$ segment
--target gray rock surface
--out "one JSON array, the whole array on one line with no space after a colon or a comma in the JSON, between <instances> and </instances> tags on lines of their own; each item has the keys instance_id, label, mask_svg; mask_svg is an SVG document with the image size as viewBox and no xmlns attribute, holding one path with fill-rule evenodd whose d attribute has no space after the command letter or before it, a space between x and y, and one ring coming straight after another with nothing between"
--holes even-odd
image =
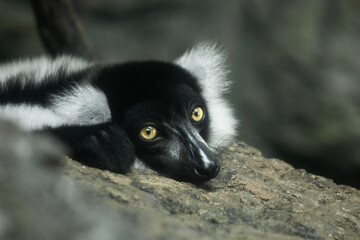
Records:
<instances>
[{"instance_id":1,"label":"gray rock surface","mask_svg":"<svg viewBox=\"0 0 360 240\"><path fill-rule=\"evenodd\" d=\"M360 191L347 186L337 185L328 179L295 169L283 161L276 159L265 159L259 151L241 142L237 142L228 148L221 157L222 169L219 176L215 179L201 186L197 186L187 183L179 182L159 176L155 173L144 170L134 170L126 176L89 168L67 158L63 174L67 181L80 186L91 196L95 196L116 212L128 212L137 229L151 239L360 239Z\"/></svg>"},{"instance_id":2,"label":"gray rock surface","mask_svg":"<svg viewBox=\"0 0 360 240\"><path fill-rule=\"evenodd\" d=\"M0 122L0 240L17 239L181 239L360 239L360 191L347 186L337 185L328 179L295 169L283 161L276 159L265 159L259 151L241 142L234 143L221 156L222 169L218 177L203 185L199 186L162 177L149 170L134 170L125 176L84 166L68 158L60 157L61 147L51 139L35 138L24 135L13 124Z\"/></svg>"},{"instance_id":3,"label":"gray rock surface","mask_svg":"<svg viewBox=\"0 0 360 240\"><path fill-rule=\"evenodd\" d=\"M75 188L63 180L60 170L62 155L64 148L52 139L48 138L36 138L25 135L14 124L0 121L0 240L38 240L61 239L114 240L121 236L125 239L140 239L137 233L131 230L129 219L121 219L109 209L100 207L90 202Z\"/></svg>"}]
</instances>

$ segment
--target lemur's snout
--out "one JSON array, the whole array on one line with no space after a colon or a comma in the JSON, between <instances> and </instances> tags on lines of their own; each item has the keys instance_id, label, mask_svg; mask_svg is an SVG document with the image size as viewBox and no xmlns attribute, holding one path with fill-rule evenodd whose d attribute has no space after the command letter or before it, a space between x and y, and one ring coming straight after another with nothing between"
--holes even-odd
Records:
<instances>
[{"instance_id":1,"label":"lemur's snout","mask_svg":"<svg viewBox=\"0 0 360 240\"><path fill-rule=\"evenodd\" d=\"M220 170L220 165L215 154L202 137L199 133L198 130L191 125L180 125L175 133L180 141L182 141L182 145L184 148L185 158L186 168L188 171L188 178L192 178L192 182L202 183L216 177Z\"/></svg>"},{"instance_id":2,"label":"lemur's snout","mask_svg":"<svg viewBox=\"0 0 360 240\"><path fill-rule=\"evenodd\" d=\"M209 179L215 178L218 174L220 170L220 165L218 162L214 162L204 167L195 167L194 170L195 174L199 176L204 178Z\"/></svg>"},{"instance_id":3,"label":"lemur's snout","mask_svg":"<svg viewBox=\"0 0 360 240\"><path fill-rule=\"evenodd\" d=\"M194 172L197 177L199 177L204 180L209 180L216 177L218 174L220 170L220 165L216 158L214 154L207 145L202 139L199 135L191 137L189 137L189 148L192 159L194 166Z\"/></svg>"}]
</instances>

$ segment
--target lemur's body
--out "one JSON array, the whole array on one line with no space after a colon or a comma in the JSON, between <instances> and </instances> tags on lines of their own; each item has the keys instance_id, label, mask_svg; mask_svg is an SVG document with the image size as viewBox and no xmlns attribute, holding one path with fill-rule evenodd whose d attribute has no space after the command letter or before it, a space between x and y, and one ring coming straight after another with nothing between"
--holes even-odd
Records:
<instances>
[{"instance_id":1,"label":"lemur's body","mask_svg":"<svg viewBox=\"0 0 360 240\"><path fill-rule=\"evenodd\" d=\"M136 157L146 166L166 176L179 180L194 182L201 182L215 177L220 168L212 149L207 144L214 145L220 141L232 139L235 134L235 122L231 110L223 98L223 94L228 85L222 54L213 47L206 45L200 45L172 63L155 61L133 62L109 65L92 64L83 60L65 56L54 59L42 58L17 62L0 66L0 117L15 120L26 130L33 132L48 132L56 136L70 146L73 158L90 166L122 173L127 172L134 163Z\"/></svg>"}]
</instances>

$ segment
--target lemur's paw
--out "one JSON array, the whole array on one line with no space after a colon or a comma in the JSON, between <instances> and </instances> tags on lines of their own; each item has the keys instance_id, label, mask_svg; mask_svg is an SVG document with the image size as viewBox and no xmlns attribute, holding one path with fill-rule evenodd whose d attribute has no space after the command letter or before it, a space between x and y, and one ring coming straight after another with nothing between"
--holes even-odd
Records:
<instances>
[{"instance_id":1,"label":"lemur's paw","mask_svg":"<svg viewBox=\"0 0 360 240\"><path fill-rule=\"evenodd\" d=\"M107 123L95 127L88 136L84 138L81 144L81 148L76 154L77 160L84 162L86 164L103 169L106 169L115 172L123 173L127 172L133 163L135 158L134 147L124 130L118 125L114 123Z\"/></svg>"},{"instance_id":2,"label":"lemur's paw","mask_svg":"<svg viewBox=\"0 0 360 240\"><path fill-rule=\"evenodd\" d=\"M125 173L129 170L133 163L135 158L134 147L127 135L120 125L110 122L101 124L89 126L63 126L56 128L49 128L40 132L50 133L56 136L71 148L71 152L70 157L80 162L89 166L121 173Z\"/></svg>"}]
</instances>

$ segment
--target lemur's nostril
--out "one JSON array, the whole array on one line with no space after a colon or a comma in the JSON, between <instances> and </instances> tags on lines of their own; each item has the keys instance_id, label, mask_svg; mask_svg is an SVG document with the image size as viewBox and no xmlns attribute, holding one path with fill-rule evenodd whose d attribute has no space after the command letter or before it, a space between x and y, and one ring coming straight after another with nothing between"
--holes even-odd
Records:
<instances>
[{"instance_id":1,"label":"lemur's nostril","mask_svg":"<svg viewBox=\"0 0 360 240\"><path fill-rule=\"evenodd\" d=\"M206 178L213 178L217 176L220 170L220 164L216 162L217 163L212 164L209 166L204 168L198 167L194 168L194 170L195 174L201 177Z\"/></svg>"},{"instance_id":2,"label":"lemur's nostril","mask_svg":"<svg viewBox=\"0 0 360 240\"><path fill-rule=\"evenodd\" d=\"M209 174L202 169L200 168L194 168L194 170L195 174L201 177L207 177L208 175Z\"/></svg>"}]
</instances>

